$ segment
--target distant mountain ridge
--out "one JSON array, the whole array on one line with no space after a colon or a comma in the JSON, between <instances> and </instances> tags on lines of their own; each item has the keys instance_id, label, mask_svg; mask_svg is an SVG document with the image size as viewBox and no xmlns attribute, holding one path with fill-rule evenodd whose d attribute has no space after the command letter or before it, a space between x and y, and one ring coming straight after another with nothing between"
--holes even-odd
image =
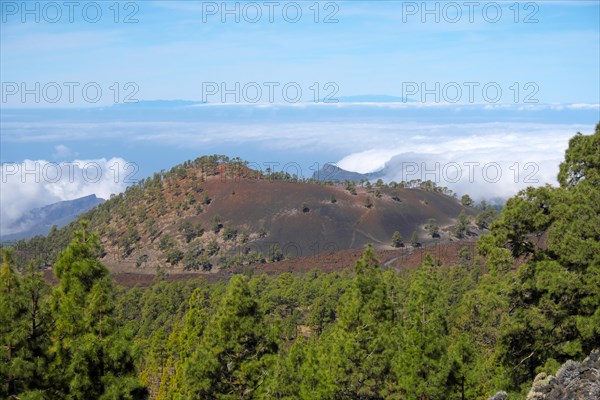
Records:
<instances>
[{"instance_id":1,"label":"distant mountain ridge","mask_svg":"<svg viewBox=\"0 0 600 400\"><path fill-rule=\"evenodd\" d=\"M113 108L126 108L161 109L169 109L219 103L214 101L185 100L181 99L169 100L155 99L157 100L142 100L120 103L112 105ZM368 95L338 96L328 99L320 99L321 102L358 103L413 103L417 101L413 99L398 96L386 95ZM241 103L241 105L246 104L254 104L252 103ZM314 100L308 101L313 102Z\"/></svg>"},{"instance_id":2,"label":"distant mountain ridge","mask_svg":"<svg viewBox=\"0 0 600 400\"><path fill-rule=\"evenodd\" d=\"M21 227L18 232L2 236L1 241L13 241L31 238L38 235L47 235L55 224L59 228L63 227L73 221L81 214L106 201L98 197L94 194L79 198L55 203L43 207L30 210L13 223L12 227Z\"/></svg>"},{"instance_id":3,"label":"distant mountain ridge","mask_svg":"<svg viewBox=\"0 0 600 400\"><path fill-rule=\"evenodd\" d=\"M112 106L119 108L128 107L132 107L150 109L173 108L186 107L198 105L207 103L202 101L180 100L139 100L141 101L119 103Z\"/></svg>"},{"instance_id":4,"label":"distant mountain ridge","mask_svg":"<svg viewBox=\"0 0 600 400\"><path fill-rule=\"evenodd\" d=\"M376 180L383 176L383 170L367 173L360 173L343 169L335 164L325 163L322 168L314 172L312 178L321 181L336 181L341 182L347 180L353 181L370 180Z\"/></svg>"},{"instance_id":5,"label":"distant mountain ridge","mask_svg":"<svg viewBox=\"0 0 600 400\"><path fill-rule=\"evenodd\" d=\"M353 96L344 96L338 97L338 102L349 103L395 103L416 102L416 100L408 98L396 96L388 95L355 95Z\"/></svg>"}]
</instances>

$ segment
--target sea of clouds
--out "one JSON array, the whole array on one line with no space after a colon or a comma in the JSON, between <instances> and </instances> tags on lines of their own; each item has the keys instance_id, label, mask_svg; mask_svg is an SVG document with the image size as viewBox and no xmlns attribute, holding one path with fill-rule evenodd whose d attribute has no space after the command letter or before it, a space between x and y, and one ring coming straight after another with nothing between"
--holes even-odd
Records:
<instances>
[{"instance_id":1,"label":"sea of clouds","mask_svg":"<svg viewBox=\"0 0 600 400\"><path fill-rule=\"evenodd\" d=\"M556 183L556 175L569 140L576 132L592 133L600 111L599 105L543 106L471 106L439 105L427 107L421 105L393 104L277 105L205 105L167 109L119 108L78 111L9 111L3 117L1 141L4 148L0 197L0 234L8 234L21 229L13 224L29 209L93 194L105 199L120 192L136 180L200 155L217 153L238 156L257 165L276 160L300 164L305 178L312 175L311 164L333 162L343 169L364 173L377 171L385 181L431 180L460 194L468 193L477 200L506 199L525 187ZM141 172L131 181L131 164L125 160L135 160ZM47 159L63 160L57 164ZM7 153L13 158L7 163ZM61 179L55 179L59 169ZM27 156L19 160L19 153Z\"/></svg>"}]
</instances>

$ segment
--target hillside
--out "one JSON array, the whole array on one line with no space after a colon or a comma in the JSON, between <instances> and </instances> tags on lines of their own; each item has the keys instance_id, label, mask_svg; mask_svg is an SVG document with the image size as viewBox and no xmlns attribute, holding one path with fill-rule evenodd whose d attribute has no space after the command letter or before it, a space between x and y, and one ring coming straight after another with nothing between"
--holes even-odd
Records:
<instances>
[{"instance_id":1,"label":"hillside","mask_svg":"<svg viewBox=\"0 0 600 400\"><path fill-rule=\"evenodd\" d=\"M414 230L420 231L422 241L428 241L427 235L421 228L432 217L441 227L450 226L463 208L454 198L432 190L383 187L379 189L355 188L355 195L352 188L298 182L292 178L273 175L266 176L246 169L242 176L233 164L219 163L219 168L210 170L199 160L173 169L160 180L156 177L114 199L113 202L99 208L96 214L106 214L108 223L99 223L106 255L103 262L115 270L155 269L158 264L185 269L210 269L209 265L222 267L259 262L263 260L277 261L282 257L297 257L352 248L360 248L370 242L379 247L389 247L394 232L398 230L407 241ZM446 240L450 236L442 231L442 235ZM472 208L468 213L476 214ZM116 213L106 211L116 209Z\"/></svg>"},{"instance_id":2,"label":"hillside","mask_svg":"<svg viewBox=\"0 0 600 400\"><path fill-rule=\"evenodd\" d=\"M470 216L477 214L474 208L462 206L456 199L430 183L411 188L403 184L391 187L382 184L376 186L333 186L312 180L300 181L294 177L278 173L266 174L248 169L241 160L216 155L196 159L142 181L82 216L91 222L91 229L99 232L105 252L102 261L114 272L154 272L159 265L177 272L192 270L210 270L214 267L231 267L315 255L319 253L361 248L371 242L379 249L391 249L391 236L398 230L407 244L415 230L424 244L434 240L423 228L432 218L440 228L440 235L435 241L448 241L454 239L451 233L455 219L463 209ZM62 237L75 228L74 224L56 235Z\"/></svg>"},{"instance_id":3,"label":"hillside","mask_svg":"<svg viewBox=\"0 0 600 400\"><path fill-rule=\"evenodd\" d=\"M263 175L222 157L205 158L190 162L140 183L86 214L88 221L72 225L25 243L30 247L2 249L0 275L0 358L0 398L87 399L113 398L148 399L182 398L299 399L394 399L585 400L598 399L598 344L600 340L600 201L600 123L593 136L574 135L559 167L558 186L531 187L510 198L486 236L464 235L465 218L462 207L455 232L467 237L458 242L442 227L440 244L389 249L385 244L248 266L250 251L229 268L213 268L211 274L182 273L184 264L196 261L226 267L231 243L248 246L297 228L298 236L311 234L296 218L325 219L325 211L336 205L353 211L337 211L362 223L372 215L403 215L401 206L424 212L435 199L438 212L454 200L426 182L417 189L380 187L379 197L365 188L325 186L309 182L295 183L293 176ZM177 268L158 269L155 275L145 273L109 271L101 259L110 257L110 246L122 252L114 257L134 259L140 251L149 251L137 269L150 271L151 249ZM34 268L17 271L13 251L47 252L71 235L71 241L42 273ZM290 211L292 199L279 203L270 196L303 197L300 210ZM318 203L316 195L335 194L336 202ZM373 238L385 223L365 224ZM118 275L127 287L114 287L112 280ZM280 230L272 229L287 209ZM213 221L205 233L197 226ZM266 256L281 259L281 249ZM101 231L106 246L91 228ZM376 198L366 207L367 194ZM52 286L43 277L54 276ZM261 211L268 217L255 220Z\"/></svg>"},{"instance_id":4,"label":"hillside","mask_svg":"<svg viewBox=\"0 0 600 400\"><path fill-rule=\"evenodd\" d=\"M3 241L12 241L24 239L28 239L37 235L47 235L55 224L58 229L75 220L78 216L106 200L97 197L94 194L71 200L58 202L39 208L33 209L28 211L11 226L12 234L3 235L0 239Z\"/></svg>"}]
</instances>

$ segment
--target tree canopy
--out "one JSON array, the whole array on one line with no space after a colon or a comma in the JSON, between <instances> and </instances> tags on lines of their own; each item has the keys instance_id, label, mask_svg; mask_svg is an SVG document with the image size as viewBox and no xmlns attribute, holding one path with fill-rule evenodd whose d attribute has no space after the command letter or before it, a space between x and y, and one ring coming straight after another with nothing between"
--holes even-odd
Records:
<instances>
[{"instance_id":1,"label":"tree canopy","mask_svg":"<svg viewBox=\"0 0 600 400\"><path fill-rule=\"evenodd\" d=\"M478 240L476 249L461 248L457 262L446 265L428 255L416 268L397 271L380 264L375 248L368 244L352 270L325 273L317 268L305 274L282 273L268 276L251 269L210 284L201 279L167 283L163 273L150 288L114 286L109 271L102 263L102 243L84 222L56 257L53 270L57 283L50 287L39 272L46 259L34 260L27 269L17 270L11 249L3 249L0 276L0 398L29 399L265 399L484 399L499 390L508 391L510 398L524 399L536 374L553 373L568 359L582 359L600 344L600 123L593 135L576 135L570 142L558 176L559 186L528 187L509 199L498 217L486 203L478 206L481 212L474 222L490 230ZM181 257L187 269L211 269L203 249L193 245L197 236L205 234L201 227L189 224L181 229L190 238L190 249ZM458 216L456 235L467 235L470 221L465 212ZM283 259L282 249L272 246L268 259ZM160 242L165 251L177 248L166 235ZM391 237L394 247L403 245L399 231ZM418 247L419 234L415 230L409 242ZM215 160L201 164L211 172ZM223 228L229 236L238 234L229 227ZM219 250L217 241L205 251Z\"/></svg>"}]
</instances>

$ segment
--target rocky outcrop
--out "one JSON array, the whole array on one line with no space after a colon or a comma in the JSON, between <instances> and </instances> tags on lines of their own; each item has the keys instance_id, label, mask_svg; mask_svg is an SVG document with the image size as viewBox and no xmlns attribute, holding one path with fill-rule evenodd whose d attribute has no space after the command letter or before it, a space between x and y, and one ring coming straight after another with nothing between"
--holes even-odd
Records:
<instances>
[{"instance_id":1,"label":"rocky outcrop","mask_svg":"<svg viewBox=\"0 0 600 400\"><path fill-rule=\"evenodd\" d=\"M583 362L577 362L570 360L563 364L557 372L555 376L542 373L538 374L534 380L532 387L525 400L600 400L600 350L594 350ZM506 392L500 391L486 400L511 400L513 396L509 396Z\"/></svg>"},{"instance_id":2,"label":"rocky outcrop","mask_svg":"<svg viewBox=\"0 0 600 400\"><path fill-rule=\"evenodd\" d=\"M508 396L506 392L505 391L501 391L488 398L487 400L508 400Z\"/></svg>"},{"instance_id":3,"label":"rocky outcrop","mask_svg":"<svg viewBox=\"0 0 600 400\"><path fill-rule=\"evenodd\" d=\"M596 400L600 399L600 350L595 350L582 362L568 361L562 365L555 376L549 375L542 373L535 378L533 385L527 397L527 400Z\"/></svg>"}]
</instances>

